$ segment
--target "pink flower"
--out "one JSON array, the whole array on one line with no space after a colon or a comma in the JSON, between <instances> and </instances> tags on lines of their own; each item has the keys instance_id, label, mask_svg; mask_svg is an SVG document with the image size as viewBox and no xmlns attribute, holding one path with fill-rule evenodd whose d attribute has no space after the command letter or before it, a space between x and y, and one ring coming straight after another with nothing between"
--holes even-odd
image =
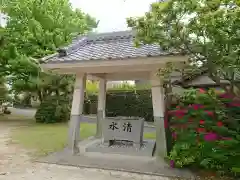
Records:
<instances>
[{"instance_id":1,"label":"pink flower","mask_svg":"<svg viewBox=\"0 0 240 180\"><path fill-rule=\"evenodd\" d=\"M204 120L201 120L200 119L199 124L203 125L205 122Z\"/></svg>"},{"instance_id":2,"label":"pink flower","mask_svg":"<svg viewBox=\"0 0 240 180\"><path fill-rule=\"evenodd\" d=\"M169 113L167 114L174 115L177 113L175 112L179 110L171 110L167 112Z\"/></svg>"},{"instance_id":3,"label":"pink flower","mask_svg":"<svg viewBox=\"0 0 240 180\"><path fill-rule=\"evenodd\" d=\"M187 111L183 109L184 110L176 110L168 111L168 114L176 116L178 118L182 118L187 112Z\"/></svg>"},{"instance_id":4,"label":"pink flower","mask_svg":"<svg viewBox=\"0 0 240 180\"><path fill-rule=\"evenodd\" d=\"M179 114L175 116L179 119L181 119L185 116L183 115Z\"/></svg>"},{"instance_id":5,"label":"pink flower","mask_svg":"<svg viewBox=\"0 0 240 180\"><path fill-rule=\"evenodd\" d=\"M204 140L207 141L214 141L218 139L218 135L214 133L208 133L204 135Z\"/></svg>"},{"instance_id":6,"label":"pink flower","mask_svg":"<svg viewBox=\"0 0 240 180\"><path fill-rule=\"evenodd\" d=\"M215 114L211 111L205 111L209 116L213 116Z\"/></svg>"},{"instance_id":7,"label":"pink flower","mask_svg":"<svg viewBox=\"0 0 240 180\"><path fill-rule=\"evenodd\" d=\"M200 88L199 91L201 93L205 93L206 91L205 90Z\"/></svg>"},{"instance_id":8,"label":"pink flower","mask_svg":"<svg viewBox=\"0 0 240 180\"><path fill-rule=\"evenodd\" d=\"M240 102L232 102L228 104L229 106L240 107Z\"/></svg>"},{"instance_id":9,"label":"pink flower","mask_svg":"<svg viewBox=\"0 0 240 180\"><path fill-rule=\"evenodd\" d=\"M192 104L191 107L195 110L197 110L203 108L204 106L200 104Z\"/></svg>"}]
</instances>

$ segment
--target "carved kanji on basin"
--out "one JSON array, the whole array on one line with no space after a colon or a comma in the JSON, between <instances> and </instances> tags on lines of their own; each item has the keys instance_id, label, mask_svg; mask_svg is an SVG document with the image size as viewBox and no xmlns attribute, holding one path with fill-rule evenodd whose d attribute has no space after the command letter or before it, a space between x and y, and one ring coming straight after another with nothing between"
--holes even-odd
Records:
<instances>
[{"instance_id":1,"label":"carved kanji on basin","mask_svg":"<svg viewBox=\"0 0 240 180\"><path fill-rule=\"evenodd\" d=\"M108 143L112 140L126 141L130 141L134 143L133 144L140 147L142 143L143 139L143 132L144 124L144 120L143 118L133 117L115 117L113 118L105 118L103 122L103 135L104 143Z\"/></svg>"}]
</instances>

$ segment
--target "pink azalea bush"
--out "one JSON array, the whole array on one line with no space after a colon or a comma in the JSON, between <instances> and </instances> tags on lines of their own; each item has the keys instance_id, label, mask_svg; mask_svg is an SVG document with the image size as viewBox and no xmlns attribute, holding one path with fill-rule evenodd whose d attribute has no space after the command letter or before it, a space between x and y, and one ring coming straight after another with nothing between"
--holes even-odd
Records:
<instances>
[{"instance_id":1,"label":"pink azalea bush","mask_svg":"<svg viewBox=\"0 0 240 180\"><path fill-rule=\"evenodd\" d=\"M171 167L180 167L192 165L219 170L226 172L232 172L236 173L236 169L240 168L240 124L234 119L228 119L229 114L229 109L233 108L240 107L240 102L231 102L229 99L233 97L228 94L220 94L219 97L211 91L205 91L202 90L198 91L192 92L192 97L183 97L179 105L173 110L169 111L170 121L168 124L171 130L172 139L174 144L169 157L171 161L170 164ZM238 108L239 114L240 112L240 108ZM230 150L232 154L230 156Z\"/></svg>"}]
</instances>

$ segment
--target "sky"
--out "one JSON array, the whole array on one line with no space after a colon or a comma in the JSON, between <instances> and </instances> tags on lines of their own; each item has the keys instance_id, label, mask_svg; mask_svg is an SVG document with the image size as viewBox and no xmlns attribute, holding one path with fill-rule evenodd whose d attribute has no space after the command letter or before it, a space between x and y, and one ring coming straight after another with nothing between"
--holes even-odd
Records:
<instances>
[{"instance_id":1,"label":"sky","mask_svg":"<svg viewBox=\"0 0 240 180\"><path fill-rule=\"evenodd\" d=\"M116 31L127 30L126 18L129 17L141 16L145 14L144 13L148 11L151 3L158 1L156 0L69 0L72 4L73 8L79 8L84 12L89 14L94 17L98 20L100 20L98 27L96 30L98 32L109 32Z\"/></svg>"}]
</instances>

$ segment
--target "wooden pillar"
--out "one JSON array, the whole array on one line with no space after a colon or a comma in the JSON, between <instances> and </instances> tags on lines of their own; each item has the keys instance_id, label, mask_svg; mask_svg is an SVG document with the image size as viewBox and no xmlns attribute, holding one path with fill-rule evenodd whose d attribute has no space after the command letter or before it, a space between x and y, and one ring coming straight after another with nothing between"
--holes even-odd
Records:
<instances>
[{"instance_id":1,"label":"wooden pillar","mask_svg":"<svg viewBox=\"0 0 240 180\"><path fill-rule=\"evenodd\" d=\"M99 87L98 102L97 119L97 127L96 136L97 138L101 138L102 136L102 122L105 117L105 113L106 99L106 79L100 79L99 83Z\"/></svg>"},{"instance_id":2,"label":"wooden pillar","mask_svg":"<svg viewBox=\"0 0 240 180\"><path fill-rule=\"evenodd\" d=\"M155 125L156 131L156 153L158 157L166 157L167 155L167 150L166 131L164 125L164 114L165 110L164 95L163 81L162 80L157 74L153 73L151 76L151 86L152 96L153 112Z\"/></svg>"},{"instance_id":3,"label":"wooden pillar","mask_svg":"<svg viewBox=\"0 0 240 180\"><path fill-rule=\"evenodd\" d=\"M80 139L79 134L80 136L80 122L83 115L84 96L85 87L86 83L86 75L84 74L77 74L76 77L74 88L72 104L70 121L69 124L68 147L71 151L73 154L78 152L79 151L78 147L78 143Z\"/></svg>"}]
</instances>

